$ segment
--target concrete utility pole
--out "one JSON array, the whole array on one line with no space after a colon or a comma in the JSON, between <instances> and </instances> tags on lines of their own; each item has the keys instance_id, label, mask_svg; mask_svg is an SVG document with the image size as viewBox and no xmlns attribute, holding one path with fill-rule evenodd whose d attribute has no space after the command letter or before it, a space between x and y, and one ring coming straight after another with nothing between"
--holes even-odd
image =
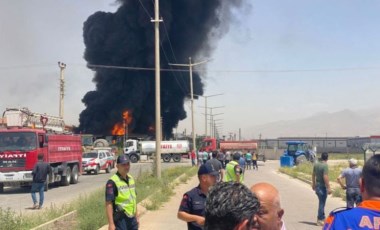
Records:
<instances>
[{"instance_id":1,"label":"concrete utility pole","mask_svg":"<svg viewBox=\"0 0 380 230\"><path fill-rule=\"evenodd\" d=\"M214 137L213 133L214 135L214 116L216 116L224 114L224 113L213 114L212 112L212 108L210 111L210 137L212 138Z\"/></svg>"},{"instance_id":2,"label":"concrete utility pole","mask_svg":"<svg viewBox=\"0 0 380 230\"><path fill-rule=\"evenodd\" d=\"M64 71L66 67L66 64L61 62L58 62L58 65L60 69L60 93L59 110L59 117L63 119L64 113L64 83L65 85L64 78Z\"/></svg>"},{"instance_id":3,"label":"concrete utility pole","mask_svg":"<svg viewBox=\"0 0 380 230\"><path fill-rule=\"evenodd\" d=\"M213 112L212 114L213 109L219 108L223 108L226 106L218 106L214 107L204 107L207 109L205 110L210 109L210 136L212 139L213 135L212 126L213 114L214 116ZM223 113L221 113L219 114L215 114L215 117L217 115L225 114ZM207 114L205 114L206 118L206 122L207 120ZM207 127L207 122L206 125Z\"/></svg>"},{"instance_id":4,"label":"concrete utility pole","mask_svg":"<svg viewBox=\"0 0 380 230\"><path fill-rule=\"evenodd\" d=\"M205 111L205 136L206 138L208 133L207 126L208 126L207 123L208 123L207 120L207 99L210 97L218 96L223 95L225 94L221 93L219 94L210 95L206 96L200 95L195 95L198 96L205 98L205 107L204 105Z\"/></svg>"},{"instance_id":5,"label":"concrete utility pole","mask_svg":"<svg viewBox=\"0 0 380 230\"><path fill-rule=\"evenodd\" d=\"M159 0L155 0L155 19L150 21L155 23L155 104L156 106L155 110L155 114L156 148L156 171L155 173L157 178L161 178L161 112L160 89L160 52L159 27L159 23L163 21L159 18Z\"/></svg>"},{"instance_id":6,"label":"concrete utility pole","mask_svg":"<svg viewBox=\"0 0 380 230\"><path fill-rule=\"evenodd\" d=\"M221 93L220 94L208 95L209 96L199 95L193 94L196 96L205 98L205 105L204 107L205 111L204 116L205 114L205 137L209 136L208 135L208 131L207 126L208 128L208 121L207 123L208 118L207 109L208 108L207 105L207 99L210 97L218 96L223 95L225 94Z\"/></svg>"},{"instance_id":7,"label":"concrete utility pole","mask_svg":"<svg viewBox=\"0 0 380 230\"><path fill-rule=\"evenodd\" d=\"M192 72L193 66L196 66L207 62L208 60L196 63L192 63L191 57L189 57L189 64L173 64L169 63L169 65L187 67L189 67L190 77L190 85L191 99L191 103L192 121L192 133L193 145L193 149L196 153L195 133L194 116L194 102L193 85L193 81Z\"/></svg>"}]
</instances>

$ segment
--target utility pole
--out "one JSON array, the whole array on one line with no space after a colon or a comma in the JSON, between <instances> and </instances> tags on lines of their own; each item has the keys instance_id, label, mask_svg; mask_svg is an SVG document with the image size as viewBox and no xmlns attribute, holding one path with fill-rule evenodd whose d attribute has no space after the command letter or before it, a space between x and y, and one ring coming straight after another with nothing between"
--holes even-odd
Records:
<instances>
[{"instance_id":1,"label":"utility pole","mask_svg":"<svg viewBox=\"0 0 380 230\"><path fill-rule=\"evenodd\" d=\"M59 110L59 117L63 119L64 113L64 80L64 71L66 67L66 64L61 62L58 62L58 65L60 69L60 93Z\"/></svg>"},{"instance_id":2,"label":"utility pole","mask_svg":"<svg viewBox=\"0 0 380 230\"><path fill-rule=\"evenodd\" d=\"M223 95L225 94L221 93L219 94L210 95L206 96L200 95L195 95L198 96L205 98L205 107L204 105L205 111L205 136L206 138L208 133L207 126L208 126L207 123L208 123L207 120L207 99L210 97L218 96Z\"/></svg>"},{"instance_id":3,"label":"utility pole","mask_svg":"<svg viewBox=\"0 0 380 230\"><path fill-rule=\"evenodd\" d=\"M160 89L160 52L159 27L159 23L163 21L159 18L159 0L155 0L155 19L150 21L155 23L155 114L156 148L156 167L156 171L155 173L157 178L161 178L161 112Z\"/></svg>"},{"instance_id":4,"label":"utility pole","mask_svg":"<svg viewBox=\"0 0 380 230\"><path fill-rule=\"evenodd\" d=\"M191 103L192 121L192 133L193 147L193 151L197 152L196 151L195 134L194 113L194 102L193 85L193 81L192 72L193 66L196 66L207 62L208 60L196 63L192 63L191 57L189 57L189 64L173 64L169 63L169 65L187 67L189 67L190 77L190 85L191 99Z\"/></svg>"}]
</instances>

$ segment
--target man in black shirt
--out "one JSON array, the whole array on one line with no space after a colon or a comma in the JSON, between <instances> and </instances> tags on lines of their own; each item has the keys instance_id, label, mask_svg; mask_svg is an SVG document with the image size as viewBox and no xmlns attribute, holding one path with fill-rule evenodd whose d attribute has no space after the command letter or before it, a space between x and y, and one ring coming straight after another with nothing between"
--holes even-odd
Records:
<instances>
[{"instance_id":1,"label":"man in black shirt","mask_svg":"<svg viewBox=\"0 0 380 230\"><path fill-rule=\"evenodd\" d=\"M34 205L33 204L33 209L41 209L43 205L44 199L44 191L45 183L49 183L48 182L47 180L46 182L47 176L51 171L50 165L47 163L43 161L44 156L41 152L39 155L38 153L38 161L35 165L32 172L33 178L32 186L31 190L31 194ZM36 193L37 192L39 192L39 203L37 202Z\"/></svg>"}]
</instances>

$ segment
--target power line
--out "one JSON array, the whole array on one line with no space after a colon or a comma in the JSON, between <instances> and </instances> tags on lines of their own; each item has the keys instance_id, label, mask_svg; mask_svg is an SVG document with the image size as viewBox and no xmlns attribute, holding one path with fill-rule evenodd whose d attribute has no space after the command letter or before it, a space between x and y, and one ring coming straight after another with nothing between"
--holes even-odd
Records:
<instances>
[{"instance_id":1,"label":"power line","mask_svg":"<svg viewBox=\"0 0 380 230\"><path fill-rule=\"evenodd\" d=\"M140 3L146 14L148 15L149 19L153 19L152 18L148 11L144 5L141 1L142 0L139 0Z\"/></svg>"},{"instance_id":2,"label":"power line","mask_svg":"<svg viewBox=\"0 0 380 230\"><path fill-rule=\"evenodd\" d=\"M206 72L227 73L282 73L303 72L335 72L363 70L373 70L380 69L380 67L352 67L350 68L337 68L315 69L304 69L274 70L215 70L197 69L198 72ZM137 70L150 71L154 71L154 68L134 67L117 66L101 65L96 65L88 64L89 67L100 68L112 68L116 69ZM161 69L161 71L166 71L185 72L189 72L189 70L185 69Z\"/></svg>"},{"instance_id":3,"label":"power line","mask_svg":"<svg viewBox=\"0 0 380 230\"><path fill-rule=\"evenodd\" d=\"M272 70L230 70L216 69L212 70L208 69L198 69L195 71L199 72L222 73L281 73L304 72L334 72L355 71L359 71L376 70L380 69L380 67L348 67L346 68L332 68L310 69L306 69ZM87 67L94 68L115 69L119 69L135 71L154 71L154 68L138 67L123 66L103 65L99 65L87 64ZM9 69L35 68L38 67L47 67L54 66L57 64L33 64L29 65L5 66L0 66L0 70ZM185 72L190 72L186 69L161 69L161 71ZM67 63L73 66L84 66L83 64L73 63Z\"/></svg>"}]
</instances>

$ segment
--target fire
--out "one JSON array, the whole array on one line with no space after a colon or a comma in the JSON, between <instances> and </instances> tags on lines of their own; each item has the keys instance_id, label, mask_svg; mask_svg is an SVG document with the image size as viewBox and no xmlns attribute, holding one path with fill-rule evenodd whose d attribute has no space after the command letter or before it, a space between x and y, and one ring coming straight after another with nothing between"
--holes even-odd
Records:
<instances>
[{"instance_id":1,"label":"fire","mask_svg":"<svg viewBox=\"0 0 380 230\"><path fill-rule=\"evenodd\" d=\"M128 134L128 126L132 121L132 112L128 110L127 110L123 112L123 122L116 123L113 127L112 130L112 135L117 135L122 136L120 135L125 135L126 131Z\"/></svg>"}]
</instances>

